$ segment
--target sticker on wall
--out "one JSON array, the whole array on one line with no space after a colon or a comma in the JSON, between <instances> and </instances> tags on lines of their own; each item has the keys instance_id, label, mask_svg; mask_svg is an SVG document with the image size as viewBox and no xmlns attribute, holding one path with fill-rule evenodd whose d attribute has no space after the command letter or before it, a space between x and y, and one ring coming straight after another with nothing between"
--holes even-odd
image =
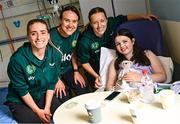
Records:
<instances>
[{"instance_id":1,"label":"sticker on wall","mask_svg":"<svg viewBox=\"0 0 180 124\"><path fill-rule=\"evenodd\" d=\"M20 20L17 20L13 21L13 23L17 29L18 28L20 27Z\"/></svg>"}]
</instances>

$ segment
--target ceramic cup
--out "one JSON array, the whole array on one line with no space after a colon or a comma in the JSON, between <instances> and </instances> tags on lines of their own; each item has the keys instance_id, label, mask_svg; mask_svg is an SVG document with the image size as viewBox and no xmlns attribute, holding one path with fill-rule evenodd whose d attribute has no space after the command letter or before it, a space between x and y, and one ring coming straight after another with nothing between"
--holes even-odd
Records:
<instances>
[{"instance_id":1,"label":"ceramic cup","mask_svg":"<svg viewBox=\"0 0 180 124\"><path fill-rule=\"evenodd\" d=\"M138 101L133 101L135 102L131 102L129 105L129 110L131 114L131 117L133 121L135 124L138 123L140 114L139 114L141 107L141 103Z\"/></svg>"},{"instance_id":2,"label":"ceramic cup","mask_svg":"<svg viewBox=\"0 0 180 124\"><path fill-rule=\"evenodd\" d=\"M101 106L100 102L94 101L95 100L91 100L85 103L85 107L88 113L89 117L90 124L91 123L95 124L101 122Z\"/></svg>"}]
</instances>

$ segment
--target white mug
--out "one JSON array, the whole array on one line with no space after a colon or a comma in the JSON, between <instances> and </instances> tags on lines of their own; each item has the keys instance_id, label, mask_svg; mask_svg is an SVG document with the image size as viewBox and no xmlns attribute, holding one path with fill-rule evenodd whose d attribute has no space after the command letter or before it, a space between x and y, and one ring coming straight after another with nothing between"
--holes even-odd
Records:
<instances>
[{"instance_id":1,"label":"white mug","mask_svg":"<svg viewBox=\"0 0 180 124\"><path fill-rule=\"evenodd\" d=\"M89 117L89 121L92 123L97 123L101 122L101 118L102 120L101 115L101 106L100 102L94 101L95 100L92 100L88 101L85 105L85 107L88 113Z\"/></svg>"}]
</instances>

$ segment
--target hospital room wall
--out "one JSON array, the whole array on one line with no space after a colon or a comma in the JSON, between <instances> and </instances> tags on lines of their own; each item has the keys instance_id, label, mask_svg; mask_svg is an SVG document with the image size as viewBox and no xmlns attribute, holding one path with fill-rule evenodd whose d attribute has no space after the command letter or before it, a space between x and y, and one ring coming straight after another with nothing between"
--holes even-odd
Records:
<instances>
[{"instance_id":1,"label":"hospital room wall","mask_svg":"<svg viewBox=\"0 0 180 124\"><path fill-rule=\"evenodd\" d=\"M160 22L161 24L164 36L165 44L170 56L177 62L180 63L180 32L179 34L180 30L180 22L165 20L161 20Z\"/></svg>"},{"instance_id":2,"label":"hospital room wall","mask_svg":"<svg viewBox=\"0 0 180 124\"><path fill-rule=\"evenodd\" d=\"M164 38L167 50L168 50L170 56L176 61L180 63L180 40L179 42L180 36L179 34L180 30L180 22L178 21L174 21L170 20L160 19L160 21L162 28ZM28 20L32 18L36 18L36 16L40 13L31 13L21 16L17 16L13 18L8 18L6 21L7 24L10 29L10 33L11 33L12 37L15 36L25 36L26 34L26 24ZM2 54L2 58L6 58L10 57L11 53L11 51L9 47L9 45L5 44L7 45L0 45L0 49ZM12 24L12 20L16 20L18 18L20 20L24 20L22 21L21 22L21 27L20 27L22 30L13 27L15 26ZM14 43L15 48L17 49L23 42L17 42L19 43ZM1 38L6 36L7 38L7 34L3 33L0 31L1 37ZM2 20L0 20L1 21L0 26L1 28L2 26ZM13 28L15 29L12 31L11 30L11 28ZM150 6L149 8L149 12L151 10ZM2 30L2 28L0 29L1 30Z\"/></svg>"},{"instance_id":3,"label":"hospital room wall","mask_svg":"<svg viewBox=\"0 0 180 124\"><path fill-rule=\"evenodd\" d=\"M6 18L6 23L9 29L10 34L12 38L17 37L27 36L26 35L26 25L28 21L29 20L33 18L36 18L36 15L39 13L30 13L32 14L28 14L23 16L19 16L15 18L12 19L15 19L22 20L21 22L21 26L18 28L14 28L16 27L12 24L12 20L11 18L7 19ZM11 47L10 49L10 44L3 44L5 45L0 45L1 54L1 58L2 60L0 61L3 61L3 59L6 59L10 57L12 52ZM0 40L7 40L8 38L8 36L5 30L6 30L4 26L5 25L1 25L2 28L0 28L4 30L0 30L1 34L1 38L5 38ZM21 44L23 44L24 41L20 42L13 43L13 46L15 47L15 51ZM1 19L1 24L3 24L2 20Z\"/></svg>"},{"instance_id":4,"label":"hospital room wall","mask_svg":"<svg viewBox=\"0 0 180 124\"><path fill-rule=\"evenodd\" d=\"M31 19L36 18L37 15L39 15L38 11L37 13L31 13L26 15L20 16L13 18L13 20L18 18L18 20L21 20L21 26L19 28L15 28L15 27L12 22L12 18L10 18L6 19L6 23L9 29L9 30L11 37L11 38L15 38L26 37L26 28L27 22ZM8 58L10 57L12 53L11 46L10 44L3 44L1 45L0 46L1 58L0 60L3 61L3 60ZM1 27L4 27L0 29L1 38L5 38L3 39L1 39L1 43L4 40L8 40L9 38L6 32L6 30L3 24L2 19L1 22ZM28 40L24 40L20 42L14 42L13 45L15 49L15 50L25 42Z\"/></svg>"},{"instance_id":5,"label":"hospital room wall","mask_svg":"<svg viewBox=\"0 0 180 124\"><path fill-rule=\"evenodd\" d=\"M177 9L180 3L180 1L176 0L169 1L167 0L155 0L153 1L147 0L148 5L147 7L149 12L154 14L158 16L159 18L162 29L163 35L164 40L167 51L174 61L180 63L180 28L180 14L178 10L177 12ZM158 6L159 7L154 7L154 6ZM152 5L153 4L155 5ZM174 8L171 8L172 7ZM167 9L168 8L170 9Z\"/></svg>"}]
</instances>

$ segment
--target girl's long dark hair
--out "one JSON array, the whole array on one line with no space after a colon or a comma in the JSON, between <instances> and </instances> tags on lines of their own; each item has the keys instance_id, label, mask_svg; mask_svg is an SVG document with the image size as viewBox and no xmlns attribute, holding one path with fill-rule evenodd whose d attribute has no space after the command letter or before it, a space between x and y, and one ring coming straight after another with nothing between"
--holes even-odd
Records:
<instances>
[{"instance_id":1,"label":"girl's long dark hair","mask_svg":"<svg viewBox=\"0 0 180 124\"><path fill-rule=\"evenodd\" d=\"M135 62L133 63L138 63L140 65L145 65L143 66L147 65L146 66L150 65L150 61L145 54L145 49L142 48L137 45L137 41L136 40L134 41L133 50L133 55L130 59L130 61ZM135 38L131 32L127 29L121 29L117 31L114 36L114 40L115 42L115 38L118 36L126 36L131 39L131 42L134 38L135 39ZM118 52L116 48L117 59L115 61L115 69L117 70L119 69L119 65L123 60L127 60L124 55Z\"/></svg>"}]
</instances>

